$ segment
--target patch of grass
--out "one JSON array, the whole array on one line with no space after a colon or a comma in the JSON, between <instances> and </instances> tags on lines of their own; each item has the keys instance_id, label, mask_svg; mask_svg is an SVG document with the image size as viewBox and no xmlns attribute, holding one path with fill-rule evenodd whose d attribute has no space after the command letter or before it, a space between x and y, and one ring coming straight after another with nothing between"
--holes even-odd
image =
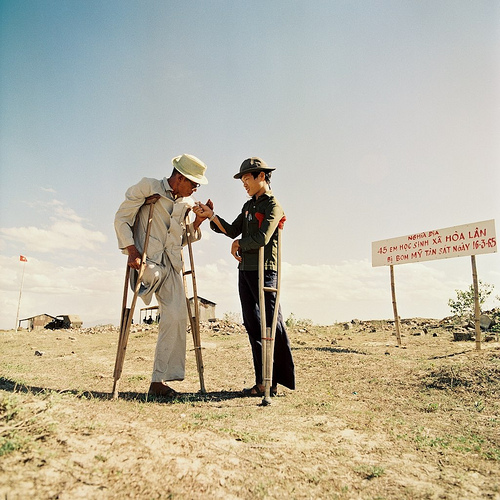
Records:
<instances>
[{"instance_id":1,"label":"patch of grass","mask_svg":"<svg viewBox=\"0 0 500 500\"><path fill-rule=\"evenodd\" d=\"M417 444L417 448L423 450L426 448L452 449L463 454L471 454L478 455L488 460L492 460L496 461L500 460L500 449L491 444L483 437L472 432L465 435L456 435L458 436L448 435L440 436L432 435L429 431L425 431L423 427L419 427L412 437ZM408 436L400 436L404 438Z\"/></svg>"},{"instance_id":2,"label":"patch of grass","mask_svg":"<svg viewBox=\"0 0 500 500\"><path fill-rule=\"evenodd\" d=\"M262 499L268 497L268 486L262 482L258 482L251 490L252 495L253 494L254 498Z\"/></svg>"},{"instance_id":3,"label":"patch of grass","mask_svg":"<svg viewBox=\"0 0 500 500\"><path fill-rule=\"evenodd\" d=\"M269 441L269 437L260 434L237 430L229 428L220 428L219 431L229 435L237 441L245 443L260 443Z\"/></svg>"},{"instance_id":4,"label":"patch of grass","mask_svg":"<svg viewBox=\"0 0 500 500\"><path fill-rule=\"evenodd\" d=\"M362 465L355 468L354 471L359 474L365 479L369 480L380 477L385 473L385 468L377 465Z\"/></svg>"},{"instance_id":5,"label":"patch of grass","mask_svg":"<svg viewBox=\"0 0 500 500\"><path fill-rule=\"evenodd\" d=\"M134 376L129 376L127 379L127 381L131 383L136 382L141 382L148 379L149 378L145 375L132 375Z\"/></svg>"},{"instance_id":6,"label":"patch of grass","mask_svg":"<svg viewBox=\"0 0 500 500\"><path fill-rule=\"evenodd\" d=\"M0 419L4 421L4 422L8 422L12 420L17 416L20 411L20 408L18 404L18 400L16 396L12 395L8 396L4 396L0 401Z\"/></svg>"},{"instance_id":7,"label":"patch of grass","mask_svg":"<svg viewBox=\"0 0 500 500\"><path fill-rule=\"evenodd\" d=\"M309 475L306 480L307 480L308 483L316 485L320 484L320 483L322 479L320 476L316 475Z\"/></svg>"},{"instance_id":8,"label":"patch of grass","mask_svg":"<svg viewBox=\"0 0 500 500\"><path fill-rule=\"evenodd\" d=\"M424 432L423 428L419 428L415 434L414 439L419 449L427 447L431 447L447 448L450 444L450 439L447 437L433 436L428 433Z\"/></svg>"},{"instance_id":9,"label":"patch of grass","mask_svg":"<svg viewBox=\"0 0 500 500\"><path fill-rule=\"evenodd\" d=\"M500 461L500 448L494 446L484 438L472 432L464 436L457 436L456 441L453 447L455 450L460 452L477 454L482 457L488 460Z\"/></svg>"},{"instance_id":10,"label":"patch of grass","mask_svg":"<svg viewBox=\"0 0 500 500\"><path fill-rule=\"evenodd\" d=\"M227 413L218 413L212 412L204 413L201 412L193 414L193 418L203 421L220 420L222 420L230 417L231 416Z\"/></svg>"},{"instance_id":11,"label":"patch of grass","mask_svg":"<svg viewBox=\"0 0 500 500\"><path fill-rule=\"evenodd\" d=\"M28 373L30 369L27 365L16 363L3 363L1 364L2 370L3 370L7 371L5 372L11 371L15 373Z\"/></svg>"},{"instance_id":12,"label":"patch of grass","mask_svg":"<svg viewBox=\"0 0 500 500\"><path fill-rule=\"evenodd\" d=\"M94 421L89 421L83 420L85 421L78 421L73 423L72 428L74 431L82 433L84 435L90 435L98 429L103 427L102 423L97 423Z\"/></svg>"},{"instance_id":13,"label":"patch of grass","mask_svg":"<svg viewBox=\"0 0 500 500\"><path fill-rule=\"evenodd\" d=\"M483 401L476 401L474 402L474 406L476 410L476 411L481 412L485 409L485 405L484 405Z\"/></svg>"},{"instance_id":14,"label":"patch of grass","mask_svg":"<svg viewBox=\"0 0 500 500\"><path fill-rule=\"evenodd\" d=\"M488 460L499 461L500 461L500 448L493 448L493 449L483 452L482 456Z\"/></svg>"},{"instance_id":15,"label":"patch of grass","mask_svg":"<svg viewBox=\"0 0 500 500\"><path fill-rule=\"evenodd\" d=\"M19 398L15 395L6 395L0 401L0 456L6 455L21 450L30 448L35 441L44 440L55 431L55 422L48 422L44 417L44 413L53 405L49 395L40 403L33 405L27 405L20 402Z\"/></svg>"},{"instance_id":16,"label":"patch of grass","mask_svg":"<svg viewBox=\"0 0 500 500\"><path fill-rule=\"evenodd\" d=\"M458 363L442 366L431 371L425 381L426 387L436 389L445 389L452 390L462 388L472 391L478 394L487 394L496 389L500 383L500 366L496 366L491 363L492 360L483 358L479 359L470 359L466 362L462 363Z\"/></svg>"},{"instance_id":17,"label":"patch of grass","mask_svg":"<svg viewBox=\"0 0 500 500\"><path fill-rule=\"evenodd\" d=\"M4 437L0 437L0 456L8 455L8 454L18 450L22 448L23 444L21 440L13 433Z\"/></svg>"},{"instance_id":18,"label":"patch of grass","mask_svg":"<svg viewBox=\"0 0 500 500\"><path fill-rule=\"evenodd\" d=\"M0 421L1 425L0 432L0 456L4 456L13 452L19 450L23 447L24 441L19 435L17 428L18 424L16 421L18 419L21 409L15 396L11 395L3 397L0 401Z\"/></svg>"},{"instance_id":19,"label":"patch of grass","mask_svg":"<svg viewBox=\"0 0 500 500\"><path fill-rule=\"evenodd\" d=\"M425 407L424 407L423 411L429 413L433 413L438 411L439 409L439 404L437 403L430 403Z\"/></svg>"}]
</instances>

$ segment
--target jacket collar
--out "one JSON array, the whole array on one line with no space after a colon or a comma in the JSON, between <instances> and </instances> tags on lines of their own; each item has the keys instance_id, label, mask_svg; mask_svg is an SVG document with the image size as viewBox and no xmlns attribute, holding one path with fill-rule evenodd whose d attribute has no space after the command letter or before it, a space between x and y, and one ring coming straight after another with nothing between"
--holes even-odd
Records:
<instances>
[{"instance_id":1,"label":"jacket collar","mask_svg":"<svg viewBox=\"0 0 500 500\"><path fill-rule=\"evenodd\" d=\"M273 194L271 190L269 190L267 191L261 195L260 195L258 199L255 196L255 195L252 197L252 201L259 201L265 197L270 198L274 195Z\"/></svg>"}]
</instances>

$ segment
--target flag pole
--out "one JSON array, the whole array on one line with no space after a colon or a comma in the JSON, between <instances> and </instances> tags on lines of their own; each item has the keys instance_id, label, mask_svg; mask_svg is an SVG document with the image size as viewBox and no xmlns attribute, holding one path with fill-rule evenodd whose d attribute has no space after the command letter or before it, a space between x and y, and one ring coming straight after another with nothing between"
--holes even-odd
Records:
<instances>
[{"instance_id":1,"label":"flag pole","mask_svg":"<svg viewBox=\"0 0 500 500\"><path fill-rule=\"evenodd\" d=\"M23 285L24 279L25 267L27 260L23 260L23 270L22 274L21 285L19 295L18 305L16 319L15 333L17 333L19 322L19 317L21 298Z\"/></svg>"}]
</instances>

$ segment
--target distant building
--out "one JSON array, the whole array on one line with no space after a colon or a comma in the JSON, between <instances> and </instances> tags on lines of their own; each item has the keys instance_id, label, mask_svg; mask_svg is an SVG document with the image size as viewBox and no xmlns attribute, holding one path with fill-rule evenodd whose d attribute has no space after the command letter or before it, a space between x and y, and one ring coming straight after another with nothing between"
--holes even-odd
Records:
<instances>
[{"instance_id":1,"label":"distant building","mask_svg":"<svg viewBox=\"0 0 500 500\"><path fill-rule=\"evenodd\" d=\"M25 328L29 331L36 329L43 329L49 323L55 319L55 317L47 314L42 314L19 320L19 328ZM25 323L27 324L22 324Z\"/></svg>"},{"instance_id":2,"label":"distant building","mask_svg":"<svg viewBox=\"0 0 500 500\"><path fill-rule=\"evenodd\" d=\"M159 320L159 306L148 306L150 307L145 307L140 309L140 316L139 323L157 323Z\"/></svg>"},{"instance_id":3,"label":"distant building","mask_svg":"<svg viewBox=\"0 0 500 500\"><path fill-rule=\"evenodd\" d=\"M59 315L44 327L50 329L60 329L79 328L84 324L78 315Z\"/></svg>"},{"instance_id":4,"label":"distant building","mask_svg":"<svg viewBox=\"0 0 500 500\"><path fill-rule=\"evenodd\" d=\"M215 309L216 303L210 301L202 297L198 296L199 314L200 316L199 321L208 321L216 318L215 313ZM158 322L160 317L159 312L159 306L148 306L140 309L140 323L149 323L151 318L152 322ZM194 297L189 298L192 313L194 316Z\"/></svg>"},{"instance_id":5,"label":"distant building","mask_svg":"<svg viewBox=\"0 0 500 500\"><path fill-rule=\"evenodd\" d=\"M216 318L215 313L215 309L216 303L210 301L202 297L198 296L199 316L199 321L208 321ZM191 297L189 300L192 312L194 316L194 297Z\"/></svg>"}]
</instances>

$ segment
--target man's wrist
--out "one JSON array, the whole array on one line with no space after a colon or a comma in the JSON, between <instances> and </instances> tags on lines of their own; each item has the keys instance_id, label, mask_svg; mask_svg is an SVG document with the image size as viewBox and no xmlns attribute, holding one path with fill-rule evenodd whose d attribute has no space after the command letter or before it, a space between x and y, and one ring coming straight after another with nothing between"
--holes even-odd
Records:
<instances>
[{"instance_id":1,"label":"man's wrist","mask_svg":"<svg viewBox=\"0 0 500 500\"><path fill-rule=\"evenodd\" d=\"M216 216L215 212L214 211L211 217L209 217L209 221L211 222L214 221L214 220Z\"/></svg>"}]
</instances>

